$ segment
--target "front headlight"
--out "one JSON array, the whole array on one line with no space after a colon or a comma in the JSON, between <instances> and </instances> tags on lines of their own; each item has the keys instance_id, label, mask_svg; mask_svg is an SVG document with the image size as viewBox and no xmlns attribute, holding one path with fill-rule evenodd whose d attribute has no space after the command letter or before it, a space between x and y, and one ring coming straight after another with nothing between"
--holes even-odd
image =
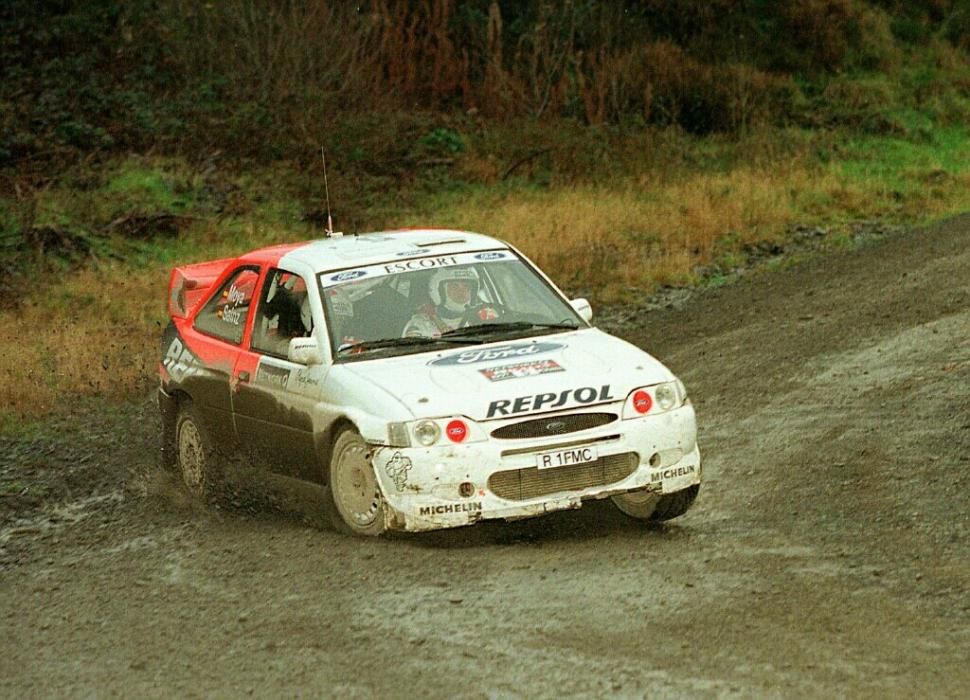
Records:
<instances>
[{"instance_id":1,"label":"front headlight","mask_svg":"<svg viewBox=\"0 0 970 700\"><path fill-rule=\"evenodd\" d=\"M657 386L655 389L655 397L657 405L661 410L666 411L670 410L676 405L677 399L677 390L673 383L666 383Z\"/></svg>"},{"instance_id":2,"label":"front headlight","mask_svg":"<svg viewBox=\"0 0 970 700\"><path fill-rule=\"evenodd\" d=\"M426 447L434 445L438 440L441 434L441 430L435 421L428 420L418 422L413 429L414 436L418 444Z\"/></svg>"},{"instance_id":3,"label":"front headlight","mask_svg":"<svg viewBox=\"0 0 970 700\"><path fill-rule=\"evenodd\" d=\"M624 405L623 414L624 420L662 413L679 408L686 400L686 391L679 379L670 382L666 382L636 389L629 394Z\"/></svg>"},{"instance_id":4,"label":"front headlight","mask_svg":"<svg viewBox=\"0 0 970 700\"><path fill-rule=\"evenodd\" d=\"M461 444L486 441L488 437L487 433L473 421L464 416L450 416L441 418L425 419L409 422L388 422L388 445L392 447L409 447L413 446L430 447L436 444L445 436L450 443Z\"/></svg>"}]
</instances>

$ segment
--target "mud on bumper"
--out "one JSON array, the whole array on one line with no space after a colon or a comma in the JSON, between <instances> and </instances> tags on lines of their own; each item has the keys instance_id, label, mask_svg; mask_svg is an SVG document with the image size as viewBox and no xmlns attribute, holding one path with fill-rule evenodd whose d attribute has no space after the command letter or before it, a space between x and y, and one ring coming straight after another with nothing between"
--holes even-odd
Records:
<instances>
[{"instance_id":1,"label":"mud on bumper","mask_svg":"<svg viewBox=\"0 0 970 700\"><path fill-rule=\"evenodd\" d=\"M515 520L540 516L555 511L580 508L585 500L601 499L631 491L648 490L662 495L680 491L700 482L702 471L699 449L695 445L689 453L670 449L658 460L656 451L642 460L637 452L606 454L594 463L541 470L534 467L488 469L463 469L457 471L443 459L431 465L432 477L418 480L402 479L402 470L415 468L412 456L419 459L428 455L411 455L406 453L428 451L379 448L374 452L374 466L384 493L386 527L390 529L416 532L464 526L491 519Z\"/></svg>"}]
</instances>

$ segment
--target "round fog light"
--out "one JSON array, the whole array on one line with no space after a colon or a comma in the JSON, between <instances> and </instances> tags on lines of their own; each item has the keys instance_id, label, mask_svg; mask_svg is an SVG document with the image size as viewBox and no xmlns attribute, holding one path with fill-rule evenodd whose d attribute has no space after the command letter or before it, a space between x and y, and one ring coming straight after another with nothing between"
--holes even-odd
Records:
<instances>
[{"instance_id":1,"label":"round fog light","mask_svg":"<svg viewBox=\"0 0 970 700\"><path fill-rule=\"evenodd\" d=\"M662 459L659 453L654 453L649 459L648 463L651 467L656 468L660 466Z\"/></svg>"},{"instance_id":2,"label":"round fog light","mask_svg":"<svg viewBox=\"0 0 970 700\"><path fill-rule=\"evenodd\" d=\"M473 495L475 491L474 483L469 482L462 482L459 486L458 490L461 497L467 498Z\"/></svg>"}]
</instances>

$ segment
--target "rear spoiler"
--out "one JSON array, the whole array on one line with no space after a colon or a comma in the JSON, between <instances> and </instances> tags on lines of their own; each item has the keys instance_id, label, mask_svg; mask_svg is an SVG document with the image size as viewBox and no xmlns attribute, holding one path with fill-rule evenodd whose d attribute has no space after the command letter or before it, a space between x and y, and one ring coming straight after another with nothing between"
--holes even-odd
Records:
<instances>
[{"instance_id":1,"label":"rear spoiler","mask_svg":"<svg viewBox=\"0 0 970 700\"><path fill-rule=\"evenodd\" d=\"M186 318L198 303L199 304L210 288L218 279L235 258L227 258L219 260L177 267L172 270L169 283L169 291L168 312L171 317Z\"/></svg>"}]
</instances>

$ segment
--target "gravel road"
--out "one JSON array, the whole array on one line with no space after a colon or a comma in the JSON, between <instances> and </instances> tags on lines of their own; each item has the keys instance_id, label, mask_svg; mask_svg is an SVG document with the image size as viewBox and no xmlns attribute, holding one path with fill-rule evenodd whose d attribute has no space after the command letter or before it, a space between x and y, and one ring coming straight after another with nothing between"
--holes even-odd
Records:
<instances>
[{"instance_id":1,"label":"gravel road","mask_svg":"<svg viewBox=\"0 0 970 700\"><path fill-rule=\"evenodd\" d=\"M233 497L219 509L194 503L153 463L158 422L148 400L122 408L78 404L71 415L30 430L0 435L0 697L267 695L486 697L874 696L967 697L970 685L970 215L785 269L747 275L731 286L700 291L680 306L646 313L621 333L661 358L686 382L697 409L706 480L693 510L665 526L649 526L624 518L605 501L534 520L373 541L343 537L322 526L320 492L307 484L235 474Z\"/></svg>"}]
</instances>

